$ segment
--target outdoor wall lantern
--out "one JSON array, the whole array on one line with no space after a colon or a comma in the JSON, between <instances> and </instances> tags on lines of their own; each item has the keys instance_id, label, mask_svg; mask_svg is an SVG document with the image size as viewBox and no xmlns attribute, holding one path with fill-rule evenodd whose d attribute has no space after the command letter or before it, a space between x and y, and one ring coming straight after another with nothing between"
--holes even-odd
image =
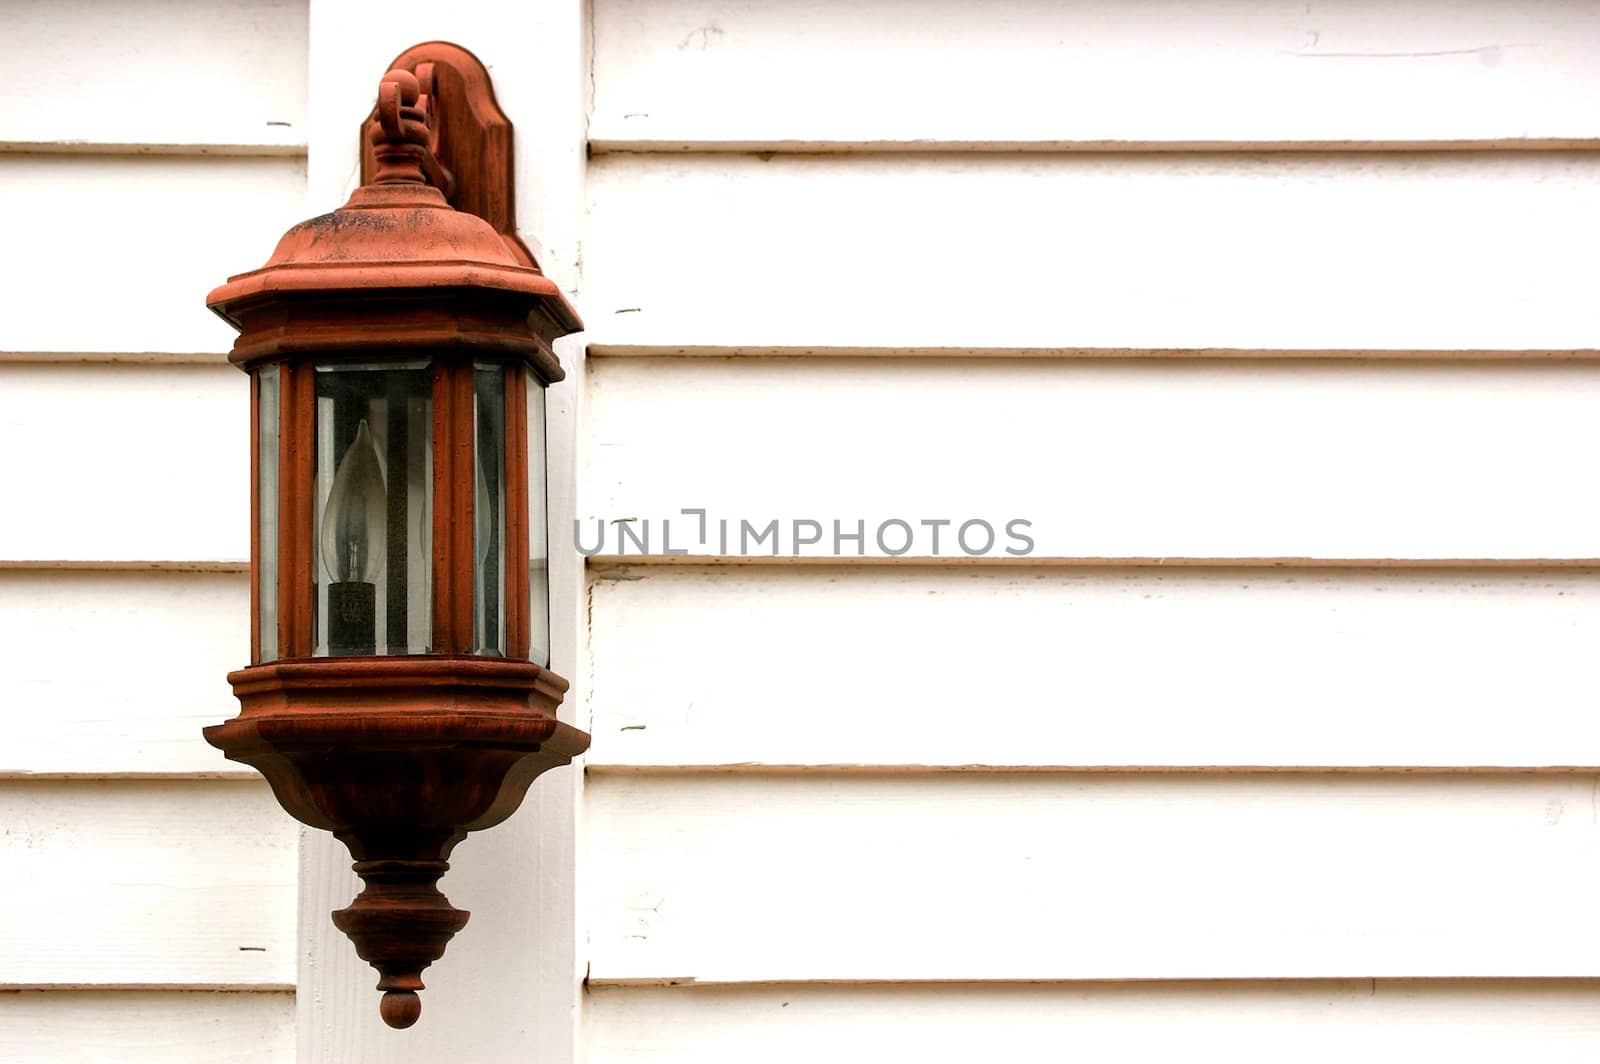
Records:
<instances>
[{"instance_id":1,"label":"outdoor wall lantern","mask_svg":"<svg viewBox=\"0 0 1600 1064\"><path fill-rule=\"evenodd\" d=\"M512 134L481 62L455 45L429 43L405 51L382 80L375 110L364 126L363 183L343 208L292 227L263 268L236 276L210 294L207 305L239 331L230 359L250 376L252 402L252 665L228 675L242 711L204 735L229 758L258 768L290 815L345 842L365 888L333 921L380 974L381 1017L392 1027L409 1027L420 1015L421 974L468 919L436 887L455 843L512 815L535 777L583 753L590 737L555 718L568 682L548 670L543 389L564 376L551 343L583 325L514 233Z\"/></svg>"}]
</instances>

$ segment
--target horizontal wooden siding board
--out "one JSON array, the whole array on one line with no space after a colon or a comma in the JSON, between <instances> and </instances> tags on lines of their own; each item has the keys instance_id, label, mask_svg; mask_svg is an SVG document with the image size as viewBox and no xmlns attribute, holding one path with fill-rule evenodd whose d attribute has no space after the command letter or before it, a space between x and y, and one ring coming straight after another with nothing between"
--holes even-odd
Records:
<instances>
[{"instance_id":1,"label":"horizontal wooden siding board","mask_svg":"<svg viewBox=\"0 0 1600 1064\"><path fill-rule=\"evenodd\" d=\"M1402 559L1593 558L1600 494L1582 489L1600 445L1600 366L984 362L778 359L754 360L598 360L589 370L590 488L580 530L584 550L595 548L605 521L605 553L790 554L816 521L821 531L800 553L964 557L968 550L999 558L1165 557ZM707 536L699 537L699 518L684 509L706 509ZM834 520L843 534L865 531L861 542L835 538ZM758 535L776 519L778 536ZM937 520L951 522L932 543ZM721 549L722 520L732 546ZM674 518L668 545L662 522Z\"/></svg>"},{"instance_id":2,"label":"horizontal wooden siding board","mask_svg":"<svg viewBox=\"0 0 1600 1064\"><path fill-rule=\"evenodd\" d=\"M586 788L591 894L591 982L742 982L1303 978L1592 977L1600 972L1600 925L1589 886L1600 872L1593 777L1004 775L856 776L822 773L787 777L591 775ZM969 728L1006 727L1003 715L975 713ZM815 718L795 727L818 727L829 710L824 692Z\"/></svg>"},{"instance_id":3,"label":"horizontal wooden siding board","mask_svg":"<svg viewBox=\"0 0 1600 1064\"><path fill-rule=\"evenodd\" d=\"M7 521L0 528L0 556L12 560L238 562L249 556L249 390L245 376L229 365L210 363L196 366L56 365L0 365L0 451L29 459L0 464L0 496L12 501Z\"/></svg>"},{"instance_id":4,"label":"horizontal wooden siding board","mask_svg":"<svg viewBox=\"0 0 1600 1064\"><path fill-rule=\"evenodd\" d=\"M0 1058L31 1064L76 1064L83 1061L110 1064L274 1064L293 1059L295 1042L295 998L291 992L131 991L23 991L0 994Z\"/></svg>"},{"instance_id":5,"label":"horizontal wooden siding board","mask_svg":"<svg viewBox=\"0 0 1600 1064\"><path fill-rule=\"evenodd\" d=\"M295 928L296 828L260 782L3 781L0 790L0 892L9 902L0 935L0 986L293 987L296 968Z\"/></svg>"},{"instance_id":6,"label":"horizontal wooden siding board","mask_svg":"<svg viewBox=\"0 0 1600 1064\"><path fill-rule=\"evenodd\" d=\"M871 766L1600 766L1600 678L1590 649L1600 642L1600 574L1590 572L1361 571L743 568L673 567L607 569L592 575L589 668L594 741L588 768L840 764ZM825 695L802 677L825 661Z\"/></svg>"},{"instance_id":7,"label":"horizontal wooden siding board","mask_svg":"<svg viewBox=\"0 0 1600 1064\"><path fill-rule=\"evenodd\" d=\"M287 158L200 158L72 155L0 155L0 183L22 208L13 213L7 236L8 261L27 266L8 270L7 312L0 324L0 353L226 353L235 332L204 307L206 295L229 276L262 266L285 230L305 217L305 162Z\"/></svg>"},{"instance_id":8,"label":"horizontal wooden siding board","mask_svg":"<svg viewBox=\"0 0 1600 1064\"><path fill-rule=\"evenodd\" d=\"M957 1064L992 1058L1026 1064L1088 1058L1106 1064L1136 1064L1165 1059L1271 1064L1290 1058L1312 1064L1344 1064L1352 1059L1443 1058L1468 1064L1497 1064L1511 1058L1537 1059L1548 1064L1582 1064L1600 1052L1600 986L1594 981L1359 981L1065 985L697 988L602 988L589 996L589 1059L595 1064L697 1064L748 1059L753 1046L771 1064L805 1064L830 1055L848 1059L915 1059L933 1064Z\"/></svg>"},{"instance_id":9,"label":"horizontal wooden siding board","mask_svg":"<svg viewBox=\"0 0 1600 1064\"><path fill-rule=\"evenodd\" d=\"M11 95L0 121L0 150L114 147L119 149L204 152L215 148L303 152L306 137L307 19L305 0L234 0L222 4L145 0L11 0L0 14L0 34L9 44Z\"/></svg>"},{"instance_id":10,"label":"horizontal wooden siding board","mask_svg":"<svg viewBox=\"0 0 1600 1064\"><path fill-rule=\"evenodd\" d=\"M1600 82L1592 56L1600 45L1600 15L1588 5L1551 0L1515 4L1480 2L1452 5L1448 18L1431 16L1427 5L1362 2L1307 6L1300 0L1140 3L1010 0L1002 13L954 0L918 4L914 19L896 5L827 0L777 4L708 5L700 0L596 0L593 139L602 148L709 146L756 150L889 143L1039 144L1108 143L1418 143L1597 138Z\"/></svg>"},{"instance_id":11,"label":"horizontal wooden siding board","mask_svg":"<svg viewBox=\"0 0 1600 1064\"><path fill-rule=\"evenodd\" d=\"M1441 155L871 155L867 156L623 155L597 157L590 168L584 304L590 344L652 347L1089 349L1537 350L1600 347L1580 250L1600 240L1600 220L1590 208L1600 194L1600 153Z\"/></svg>"},{"instance_id":12,"label":"horizontal wooden siding board","mask_svg":"<svg viewBox=\"0 0 1600 1064\"><path fill-rule=\"evenodd\" d=\"M226 774L255 777L254 769L229 761L202 740L201 727L232 717L238 710L224 676L247 663L249 651L248 579L244 573L0 571L0 639L15 664L8 674L7 695L0 703L0 774L120 775L125 774Z\"/></svg>"}]
</instances>

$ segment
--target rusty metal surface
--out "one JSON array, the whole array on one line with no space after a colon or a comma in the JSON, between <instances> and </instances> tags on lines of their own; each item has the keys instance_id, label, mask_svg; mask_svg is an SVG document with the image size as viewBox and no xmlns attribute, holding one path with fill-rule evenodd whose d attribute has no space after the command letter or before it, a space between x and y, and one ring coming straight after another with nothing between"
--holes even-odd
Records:
<instances>
[{"instance_id":1,"label":"rusty metal surface","mask_svg":"<svg viewBox=\"0 0 1600 1064\"><path fill-rule=\"evenodd\" d=\"M392 1027L410 1026L420 1015L421 973L466 921L435 886L456 841L511 815L538 774L565 764L588 748L589 736L555 719L567 682L528 660L527 490L508 492L507 541L515 553L508 570L510 658L470 657L473 641L475 463L473 364L502 365L508 382L505 469L526 481L524 366L546 384L563 377L552 342L583 327L574 310L515 237L510 124L500 112L482 64L454 45L428 44L406 51L382 80L374 113L363 123L365 183L342 208L292 227L264 266L232 278L209 295L208 306L240 331L230 358L244 370L280 365L277 632L252 630L253 655L275 643L280 658L229 675L242 712L204 733L226 756L259 769L288 813L345 841L366 889L333 919L380 974L382 1016ZM315 624L316 364L427 359L433 375L433 642L427 655L315 658ZM252 531L252 617L260 596L260 531Z\"/></svg>"},{"instance_id":2,"label":"rusty metal surface","mask_svg":"<svg viewBox=\"0 0 1600 1064\"><path fill-rule=\"evenodd\" d=\"M390 1026L410 1026L420 1014L421 972L442 954L469 914L453 908L436 886L452 849L467 833L499 824L517 809L534 778L586 751L590 737L555 718L567 681L529 662L432 656L352 658L268 663L228 675L242 708L238 718L205 729L205 738L229 758L255 767L266 778L280 804L299 821L331 832L347 845L366 888L333 920L380 975L381 1013Z\"/></svg>"},{"instance_id":3,"label":"rusty metal surface","mask_svg":"<svg viewBox=\"0 0 1600 1064\"><path fill-rule=\"evenodd\" d=\"M417 77L428 131L428 146L449 183L440 185L452 207L487 220L501 236L518 263L538 269L536 261L516 232L513 126L497 103L488 71L473 54L449 42L429 42L406 49L390 65L390 69L409 71ZM372 183L380 165L370 137L363 141L361 183ZM381 121L381 108L375 108L367 122Z\"/></svg>"},{"instance_id":4,"label":"rusty metal surface","mask_svg":"<svg viewBox=\"0 0 1600 1064\"><path fill-rule=\"evenodd\" d=\"M232 358L246 366L277 353L258 333L284 333L286 315L315 306L320 317L296 331L344 341L377 331L380 313L392 328L404 328L414 313L382 302L437 295L445 298L435 310L434 332L415 337L420 343L447 331L451 307L463 296L482 321L492 320L506 343L520 329L542 353L546 379L556 358L549 346L556 338L581 329L583 324L558 287L541 273L511 232L511 239L478 214L453 208L436 181L454 188L461 203L479 206L513 229L510 187L510 127L503 117L505 135L472 139L457 131L439 145L477 146L476 164L451 175L435 156L434 97L423 94L421 81L409 70L391 70L382 81L378 106L365 127L372 182L357 189L342 208L295 225L284 236L264 267L235 275L208 295L207 305L241 332ZM468 92L488 78L479 65L477 78L443 74L452 68L435 60L432 78L442 86L455 80ZM485 105L498 114L491 93L444 112L473 115ZM492 195L473 183L480 178L506 184Z\"/></svg>"}]
</instances>

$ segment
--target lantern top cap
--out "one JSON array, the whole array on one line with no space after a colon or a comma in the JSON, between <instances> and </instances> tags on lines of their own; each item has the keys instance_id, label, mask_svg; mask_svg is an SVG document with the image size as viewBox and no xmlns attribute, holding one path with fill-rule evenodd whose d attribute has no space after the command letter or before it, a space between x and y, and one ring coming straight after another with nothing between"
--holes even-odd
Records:
<instances>
[{"instance_id":1,"label":"lantern top cap","mask_svg":"<svg viewBox=\"0 0 1600 1064\"><path fill-rule=\"evenodd\" d=\"M439 81L436 61L389 69L380 83L376 106L363 131L372 164L365 182L340 209L297 224L284 235L264 267L234 276L208 295L207 306L236 328L244 329L241 311L281 298L358 297L363 293L412 293L456 289L490 290L522 297L547 320L546 341L584 328L560 289L543 274L514 235L508 207L499 222L503 231L471 209L455 210L449 198L457 192L457 177L440 158L439 108L433 94ZM504 123L506 138L500 153L509 167L509 123ZM463 62L451 45L444 57ZM510 187L500 193L509 205Z\"/></svg>"},{"instance_id":2,"label":"lantern top cap","mask_svg":"<svg viewBox=\"0 0 1600 1064\"><path fill-rule=\"evenodd\" d=\"M208 296L207 305L236 328L241 326L234 310L243 304L279 296L461 288L491 289L522 296L541 306L567 333L582 330L582 323L556 284L538 270L518 263L495 228L483 219L451 208L440 189L418 182L397 182L361 186L341 209L302 222L287 231L264 267L232 277Z\"/></svg>"}]
</instances>

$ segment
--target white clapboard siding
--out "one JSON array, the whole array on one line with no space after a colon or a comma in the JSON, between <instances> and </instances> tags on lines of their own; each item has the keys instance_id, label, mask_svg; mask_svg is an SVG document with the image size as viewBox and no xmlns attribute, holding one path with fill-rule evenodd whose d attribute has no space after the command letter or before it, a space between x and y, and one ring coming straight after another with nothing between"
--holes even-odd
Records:
<instances>
[{"instance_id":1,"label":"white clapboard siding","mask_svg":"<svg viewBox=\"0 0 1600 1064\"><path fill-rule=\"evenodd\" d=\"M634 567L593 574L590 669L594 740L587 766L803 765L960 766L1600 766L1600 572L1233 570L890 569Z\"/></svg>"},{"instance_id":2,"label":"white clapboard siding","mask_svg":"<svg viewBox=\"0 0 1600 1064\"><path fill-rule=\"evenodd\" d=\"M1012 0L1001 9L954 0L915 5L828 0L764 4L707 3L702 0L596 0L593 138L603 150L815 148L846 145L995 144L1015 145L1245 143L1249 144L1521 142L1594 138L1600 131L1600 9L1567 0L1452 4L1447 12L1431 4L1233 0L1212 3Z\"/></svg>"},{"instance_id":3,"label":"white clapboard siding","mask_svg":"<svg viewBox=\"0 0 1600 1064\"><path fill-rule=\"evenodd\" d=\"M24 991L0 994L0 1059L28 1064L234 1064L281 1064L294 1058L295 1006L293 993L185 991Z\"/></svg>"},{"instance_id":4,"label":"white clapboard siding","mask_svg":"<svg viewBox=\"0 0 1600 1064\"><path fill-rule=\"evenodd\" d=\"M11 663L0 711L0 775L31 774L112 775L147 774L256 775L254 770L227 760L201 738L201 727L235 716L238 707L224 676L249 662L249 582L246 573L20 571L0 569L0 640Z\"/></svg>"},{"instance_id":5,"label":"white clapboard siding","mask_svg":"<svg viewBox=\"0 0 1600 1064\"><path fill-rule=\"evenodd\" d=\"M0 184L18 207L9 214L5 249L6 314L0 324L0 358L9 353L96 354L227 352L234 331L204 307L206 294L229 276L262 266L285 230L304 218L305 161L293 158L196 158L75 155L0 155Z\"/></svg>"},{"instance_id":6,"label":"white clapboard siding","mask_svg":"<svg viewBox=\"0 0 1600 1064\"><path fill-rule=\"evenodd\" d=\"M243 562L249 558L249 387L246 375L224 363L155 366L94 364L48 365L0 363L0 452L15 458L0 464L0 496L9 502L5 521L0 523L0 560Z\"/></svg>"},{"instance_id":7,"label":"white clapboard siding","mask_svg":"<svg viewBox=\"0 0 1600 1064\"><path fill-rule=\"evenodd\" d=\"M1584 249L1600 241L1600 153L1257 155L607 155L591 164L584 308L591 346L602 353L720 349L1037 349L1590 350L1600 346Z\"/></svg>"},{"instance_id":8,"label":"white clapboard siding","mask_svg":"<svg viewBox=\"0 0 1600 1064\"><path fill-rule=\"evenodd\" d=\"M1469 1064L1499 1064L1512 1059L1538 1060L1542 1064L1587 1064L1600 1054L1600 987L1592 980L1554 981L1423 982L1362 979L1295 983L942 986L698 988L605 988L592 992L589 1062L599 1064L695 1064L758 1058L771 1064L807 1064L819 1060L918 1060L930 1064L964 1064L988 1058L1023 1064L1083 1060L1106 1064L1144 1064L1160 1060L1269 1064L1290 1060L1320 1064L1347 1064L1352 1060L1438 1059Z\"/></svg>"},{"instance_id":9,"label":"white clapboard siding","mask_svg":"<svg viewBox=\"0 0 1600 1064\"><path fill-rule=\"evenodd\" d=\"M0 150L101 150L210 152L303 153L305 141L307 36L306 0L231 0L222 4L177 0L9 0L0 12L0 39L6 40L9 59L7 105L0 115ZM104 235L74 227L89 240L80 249L109 250Z\"/></svg>"},{"instance_id":10,"label":"white clapboard siding","mask_svg":"<svg viewBox=\"0 0 1600 1064\"><path fill-rule=\"evenodd\" d=\"M740 522L781 521L779 553L792 552L794 520L816 520L824 532L803 554L833 554L833 520L847 533L866 521L865 552L881 553L875 534L885 520L902 519L917 533L910 554L933 554L931 535L918 522L948 518L938 553L960 559L951 532L969 520L987 520L996 533L992 556L1029 548L1004 532L1013 519L1031 520L1032 557L1590 558L1600 553L1600 492L1584 490L1600 450L1600 367L1592 364L1086 363L1068 361L603 359L590 366L589 407L592 441L583 544L596 546L595 520L650 522L652 552L663 553L662 519L672 518L672 549L706 554L739 553ZM707 510L708 543L697 543L698 519L679 515L685 507ZM638 552L612 525L604 553ZM970 527L968 550L988 546L982 526ZM885 547L900 550L905 536L891 527ZM747 537L747 553L772 553L771 539L758 546ZM729 521L730 547L720 545L720 520Z\"/></svg>"},{"instance_id":11,"label":"white clapboard siding","mask_svg":"<svg viewBox=\"0 0 1600 1064\"><path fill-rule=\"evenodd\" d=\"M1600 871L1595 778L1552 776L1368 776L1033 774L859 775L854 774L653 776L594 774L588 780L592 982L704 982L1300 978L1333 977L1590 977L1600 974L1600 923L1591 888ZM829 720L829 685L819 682L816 714L792 729L850 725ZM1007 727L1005 715L994 709L968 727Z\"/></svg>"},{"instance_id":12,"label":"white clapboard siding","mask_svg":"<svg viewBox=\"0 0 1600 1064\"><path fill-rule=\"evenodd\" d=\"M279 808L265 784L256 782L15 781L0 783L0 890L7 903L0 919L0 986L292 987L295 980L295 924L296 826Z\"/></svg>"}]
</instances>

